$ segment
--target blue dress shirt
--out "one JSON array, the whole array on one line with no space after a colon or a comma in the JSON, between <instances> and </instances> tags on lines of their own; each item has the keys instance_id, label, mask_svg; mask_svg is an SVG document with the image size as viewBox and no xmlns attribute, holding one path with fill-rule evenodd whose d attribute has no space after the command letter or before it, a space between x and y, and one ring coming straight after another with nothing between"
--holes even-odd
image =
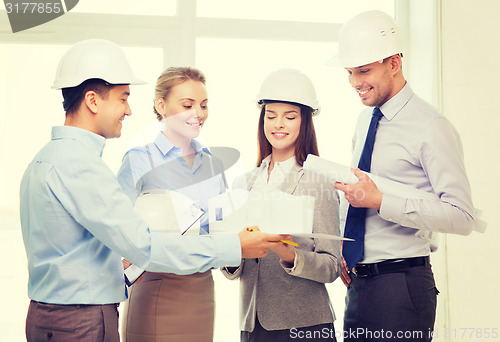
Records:
<instances>
[{"instance_id":1,"label":"blue dress shirt","mask_svg":"<svg viewBox=\"0 0 500 342\"><path fill-rule=\"evenodd\" d=\"M134 147L125 154L117 177L122 188L133 204L141 192L154 189L165 189L178 192L188 197L201 207L205 212L201 219L201 234L208 234L208 199L225 192L225 186L222 175L224 171L222 162L212 157L208 150L195 140L191 140L191 145L196 153L192 167L190 167L182 157L182 149L173 145L161 131L153 142L143 147Z\"/></svg>"},{"instance_id":2,"label":"blue dress shirt","mask_svg":"<svg viewBox=\"0 0 500 342\"><path fill-rule=\"evenodd\" d=\"M134 212L129 199L123 192L114 174L100 158L105 142L104 137L76 127L64 126L52 128L52 139L35 157L26 170L21 183L21 224L28 260L29 279L28 294L31 299L52 304L103 304L120 302L126 299L124 277L121 256L140 267L149 271L188 274L228 265L238 266L241 261L241 249L238 236L183 236L150 231L143 221Z\"/></svg>"}]
</instances>

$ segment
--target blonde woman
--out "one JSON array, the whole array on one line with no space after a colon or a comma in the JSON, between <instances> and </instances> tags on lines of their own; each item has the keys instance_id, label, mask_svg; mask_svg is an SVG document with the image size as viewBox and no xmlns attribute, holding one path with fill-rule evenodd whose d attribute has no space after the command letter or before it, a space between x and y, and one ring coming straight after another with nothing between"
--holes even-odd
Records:
<instances>
[{"instance_id":1,"label":"blonde woman","mask_svg":"<svg viewBox=\"0 0 500 342\"><path fill-rule=\"evenodd\" d=\"M118 178L123 189L133 203L143 191L155 189L166 189L179 192L191 199L206 211L208 198L218 195L225 190L221 175L221 166L200 143L195 140L199 135L202 128L208 117L207 94L204 75L197 69L189 67L171 67L164 71L157 80L155 91L154 112L159 120L164 123L164 128L153 142L143 147L133 148L125 154ZM146 272L142 280L131 287L123 337L129 342L175 341L179 342L212 341L214 321L214 285L211 271L189 275L181 275ZM201 220L200 234L208 234L208 218L205 213Z\"/></svg>"}]
</instances>

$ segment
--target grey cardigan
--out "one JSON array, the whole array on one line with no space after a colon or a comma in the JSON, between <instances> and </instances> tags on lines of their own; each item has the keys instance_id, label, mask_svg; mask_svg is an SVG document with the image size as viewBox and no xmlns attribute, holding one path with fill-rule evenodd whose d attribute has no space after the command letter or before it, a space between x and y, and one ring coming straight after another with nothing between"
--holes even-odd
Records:
<instances>
[{"instance_id":1,"label":"grey cardigan","mask_svg":"<svg viewBox=\"0 0 500 342\"><path fill-rule=\"evenodd\" d=\"M333 322L335 318L325 284L333 281L340 275L340 242L332 240L293 237L302 246L295 249L296 257L294 266L281 261L277 255L269 250L267 257L259 259L244 259L234 274L225 268L220 269L228 279L240 278L240 330L253 332L256 314L260 323L266 330L279 330L304 327ZM338 216L339 204L338 195L332 183L321 175L303 170L299 165L295 164L280 187L280 190L293 195L309 195L315 197L313 232L339 235L339 220ZM256 168L246 175L247 190L251 190L260 169Z\"/></svg>"}]
</instances>

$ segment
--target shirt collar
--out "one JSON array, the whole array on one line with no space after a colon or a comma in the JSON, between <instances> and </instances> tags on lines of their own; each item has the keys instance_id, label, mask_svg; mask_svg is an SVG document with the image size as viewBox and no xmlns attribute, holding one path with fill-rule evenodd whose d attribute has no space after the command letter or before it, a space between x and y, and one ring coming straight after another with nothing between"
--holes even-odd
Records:
<instances>
[{"instance_id":1,"label":"shirt collar","mask_svg":"<svg viewBox=\"0 0 500 342\"><path fill-rule=\"evenodd\" d=\"M161 151L163 155L167 155L171 150L176 149L177 149L181 150L168 140L168 138L162 133L164 132L159 132L154 142L158 149ZM200 152L204 152L210 154L210 153L207 148L197 141L193 139L191 141L191 145L197 154Z\"/></svg>"},{"instance_id":2,"label":"shirt collar","mask_svg":"<svg viewBox=\"0 0 500 342\"><path fill-rule=\"evenodd\" d=\"M295 156L293 156L287 160L280 162L275 162L275 167L277 167L281 169L285 174L289 172L293 167L295 164L296 166L296 161ZM263 160L261 164L263 168L267 170L268 167L271 160L271 154L264 159Z\"/></svg>"},{"instance_id":3,"label":"shirt collar","mask_svg":"<svg viewBox=\"0 0 500 342\"><path fill-rule=\"evenodd\" d=\"M271 159L271 155L268 155L267 157L262 160L261 165L263 167L267 169L267 168L269 164Z\"/></svg>"},{"instance_id":4,"label":"shirt collar","mask_svg":"<svg viewBox=\"0 0 500 342\"><path fill-rule=\"evenodd\" d=\"M101 158L105 144L106 139L102 136L89 131L88 130L72 126L56 126L52 128L51 138L52 140L67 139L72 139L81 142L93 151L99 154Z\"/></svg>"},{"instance_id":5,"label":"shirt collar","mask_svg":"<svg viewBox=\"0 0 500 342\"><path fill-rule=\"evenodd\" d=\"M380 107L380 109L387 120L392 120L401 109L406 105L413 95L413 91L407 82L403 88L399 92Z\"/></svg>"}]
</instances>

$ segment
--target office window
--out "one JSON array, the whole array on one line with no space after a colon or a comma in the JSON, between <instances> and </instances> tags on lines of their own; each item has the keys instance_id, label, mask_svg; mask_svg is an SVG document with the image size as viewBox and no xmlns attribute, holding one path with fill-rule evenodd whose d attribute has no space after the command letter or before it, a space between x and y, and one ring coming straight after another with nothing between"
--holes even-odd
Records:
<instances>
[{"instance_id":1,"label":"office window","mask_svg":"<svg viewBox=\"0 0 500 342\"><path fill-rule=\"evenodd\" d=\"M80 0L73 10L71 12L92 13L121 14L134 15L151 15L172 16L176 14L177 8L177 2L174 0L150 0L146 1L128 0L108 0L104 1L100 0Z\"/></svg>"},{"instance_id":2,"label":"office window","mask_svg":"<svg viewBox=\"0 0 500 342\"><path fill-rule=\"evenodd\" d=\"M322 156L345 163L350 161L350 145L345 141L350 141L357 115L362 106L355 93L348 84L347 73L343 68L326 65L327 60L333 56L336 48L334 43L291 41L245 40L231 39L199 38L196 45L197 55L196 64L206 74L209 97L209 106L210 116L204 128L204 137L207 143L218 146L230 143L234 147L240 150L247 169L253 167L257 156L256 139L259 110L255 102L262 82L269 73L280 68L296 68L307 74L314 83L321 108L321 112L314 120L318 138L319 149Z\"/></svg>"},{"instance_id":3,"label":"office window","mask_svg":"<svg viewBox=\"0 0 500 342\"><path fill-rule=\"evenodd\" d=\"M224 0L197 0L197 16L202 17L241 19L266 20L287 21L340 23L360 12L372 9L379 9L393 14L394 8L394 0L380 0L376 2L370 0L348 1L316 0L307 1L299 0L275 0L271 1L263 0L244 1Z\"/></svg>"}]
</instances>

